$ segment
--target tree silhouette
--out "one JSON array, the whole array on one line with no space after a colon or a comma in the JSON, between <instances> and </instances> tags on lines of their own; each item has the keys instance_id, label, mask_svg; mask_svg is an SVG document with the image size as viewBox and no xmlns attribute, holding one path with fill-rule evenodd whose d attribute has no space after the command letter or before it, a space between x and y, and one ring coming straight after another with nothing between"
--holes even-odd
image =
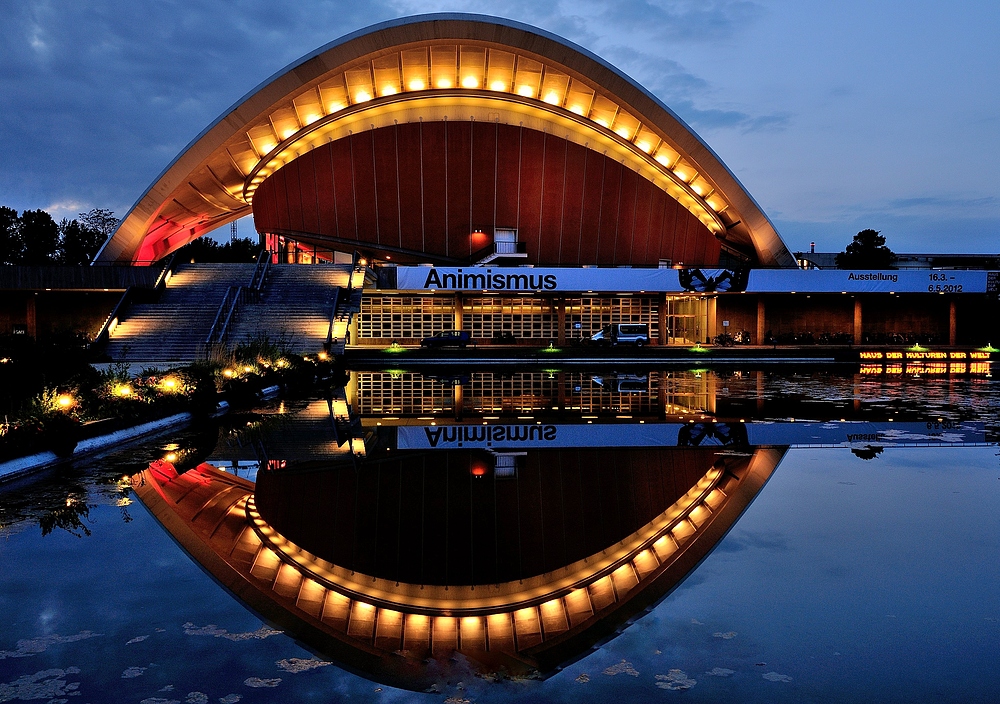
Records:
<instances>
[{"instance_id":1,"label":"tree silhouette","mask_svg":"<svg viewBox=\"0 0 1000 704\"><path fill-rule=\"evenodd\" d=\"M60 236L60 245L59 260L61 264L70 265L84 265L89 264L106 239L103 233L86 226L76 219L72 220L63 219L59 224Z\"/></svg>"},{"instance_id":2,"label":"tree silhouette","mask_svg":"<svg viewBox=\"0 0 1000 704\"><path fill-rule=\"evenodd\" d=\"M20 219L16 210L5 206L0 206L0 264L15 264L20 263L23 252L23 243L20 237Z\"/></svg>"},{"instance_id":3,"label":"tree silhouette","mask_svg":"<svg viewBox=\"0 0 1000 704\"><path fill-rule=\"evenodd\" d=\"M23 247L22 263L29 265L41 265L54 263L56 259L59 241L59 228L49 213L42 210L26 210L21 214L19 231Z\"/></svg>"},{"instance_id":4,"label":"tree silhouette","mask_svg":"<svg viewBox=\"0 0 1000 704\"><path fill-rule=\"evenodd\" d=\"M857 233L844 251L836 256L836 264L839 269L887 269L892 267L898 257L886 246L886 239L877 231L870 229L866 229Z\"/></svg>"}]
</instances>

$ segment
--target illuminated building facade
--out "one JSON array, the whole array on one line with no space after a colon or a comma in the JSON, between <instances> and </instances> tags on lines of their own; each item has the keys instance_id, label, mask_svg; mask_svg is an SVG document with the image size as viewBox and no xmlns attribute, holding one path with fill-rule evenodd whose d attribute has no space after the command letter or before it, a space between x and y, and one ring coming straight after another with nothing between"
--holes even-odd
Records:
<instances>
[{"instance_id":1,"label":"illuminated building facade","mask_svg":"<svg viewBox=\"0 0 1000 704\"><path fill-rule=\"evenodd\" d=\"M707 145L661 102L607 63L560 38L514 22L468 15L436 15L393 21L350 35L312 53L259 86L199 136L146 192L99 255L102 261L154 261L204 233L252 212L261 234L293 241L304 251L363 248L379 257L415 261L466 262L492 244L495 231L513 232L528 264L591 265L656 265L662 261L712 267L726 257L749 264L793 266L795 261L759 207Z\"/></svg>"}]
</instances>

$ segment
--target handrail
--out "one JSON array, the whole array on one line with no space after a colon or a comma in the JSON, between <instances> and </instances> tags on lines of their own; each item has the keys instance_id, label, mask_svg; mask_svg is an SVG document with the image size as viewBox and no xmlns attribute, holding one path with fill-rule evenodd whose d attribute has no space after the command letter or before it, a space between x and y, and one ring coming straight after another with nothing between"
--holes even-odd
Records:
<instances>
[{"instance_id":1,"label":"handrail","mask_svg":"<svg viewBox=\"0 0 1000 704\"><path fill-rule=\"evenodd\" d=\"M255 302L259 302L259 295L267 279L271 263L270 253L264 249L259 255L247 289L252 292Z\"/></svg>"},{"instance_id":2,"label":"handrail","mask_svg":"<svg viewBox=\"0 0 1000 704\"><path fill-rule=\"evenodd\" d=\"M227 315L218 336L218 342L224 345L227 341L230 328L230 324L234 317L240 303L242 303L245 296L246 289L243 287L231 287L236 289L234 296Z\"/></svg>"},{"instance_id":3,"label":"handrail","mask_svg":"<svg viewBox=\"0 0 1000 704\"><path fill-rule=\"evenodd\" d=\"M130 286L126 290L104 322L91 344L91 347L95 347L101 344L109 338L111 333L119 322L119 317L124 310L129 305L134 294L135 286Z\"/></svg>"},{"instance_id":4,"label":"handrail","mask_svg":"<svg viewBox=\"0 0 1000 704\"><path fill-rule=\"evenodd\" d=\"M334 291L332 302L331 312L326 344L327 350L331 347L333 340L333 331L338 309L341 287L336 287Z\"/></svg>"},{"instance_id":5,"label":"handrail","mask_svg":"<svg viewBox=\"0 0 1000 704\"><path fill-rule=\"evenodd\" d=\"M178 257L178 253L174 252L158 276L154 285L154 291L158 291L165 287L176 266Z\"/></svg>"},{"instance_id":6,"label":"handrail","mask_svg":"<svg viewBox=\"0 0 1000 704\"><path fill-rule=\"evenodd\" d=\"M105 343L120 321L122 315L132 301L140 287L129 286L104 322L90 345L93 348ZM178 256L175 252L166 263L155 281L152 291L154 296L158 296L165 287L177 263Z\"/></svg>"},{"instance_id":7,"label":"handrail","mask_svg":"<svg viewBox=\"0 0 1000 704\"><path fill-rule=\"evenodd\" d=\"M219 307L205 342L207 344L213 344L216 340L216 331L223 313L233 294L233 289L237 287L229 286Z\"/></svg>"}]
</instances>

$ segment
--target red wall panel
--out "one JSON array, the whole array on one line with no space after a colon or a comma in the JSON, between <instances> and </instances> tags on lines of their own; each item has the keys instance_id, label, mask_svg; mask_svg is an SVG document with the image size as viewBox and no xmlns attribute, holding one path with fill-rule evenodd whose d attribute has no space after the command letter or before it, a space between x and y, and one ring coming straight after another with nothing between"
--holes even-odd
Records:
<instances>
[{"instance_id":1,"label":"red wall panel","mask_svg":"<svg viewBox=\"0 0 1000 704\"><path fill-rule=\"evenodd\" d=\"M354 193L354 172L352 167L351 148L351 143L349 139L341 139L329 145L332 159L337 222L339 231L337 237L346 240L358 240L358 233L356 217Z\"/></svg>"},{"instance_id":2,"label":"red wall panel","mask_svg":"<svg viewBox=\"0 0 1000 704\"><path fill-rule=\"evenodd\" d=\"M400 234L398 188L398 173L396 147L396 127L372 131L374 155L374 164L377 222L380 243L386 246L400 247Z\"/></svg>"},{"instance_id":3,"label":"red wall panel","mask_svg":"<svg viewBox=\"0 0 1000 704\"><path fill-rule=\"evenodd\" d=\"M584 187L587 149L574 143L567 143L565 186L565 195L560 248L557 261L569 264L579 264L582 231Z\"/></svg>"},{"instance_id":4,"label":"red wall panel","mask_svg":"<svg viewBox=\"0 0 1000 704\"><path fill-rule=\"evenodd\" d=\"M606 264L614 264L614 249L618 226L618 220L621 207L622 172L623 168L619 162L608 160L605 169L602 190L602 208L600 220L597 224L599 228L597 254L597 261Z\"/></svg>"},{"instance_id":5,"label":"red wall panel","mask_svg":"<svg viewBox=\"0 0 1000 704\"><path fill-rule=\"evenodd\" d=\"M628 261L646 261L645 253L648 235L653 191L655 187L652 183L644 178L639 178L637 184L637 192L632 244L628 256Z\"/></svg>"},{"instance_id":6,"label":"red wall panel","mask_svg":"<svg viewBox=\"0 0 1000 704\"><path fill-rule=\"evenodd\" d=\"M636 203L639 175L627 168L623 167L619 215L615 243L614 256L612 263L618 265L631 263L630 254L634 233L636 213Z\"/></svg>"},{"instance_id":7,"label":"red wall panel","mask_svg":"<svg viewBox=\"0 0 1000 704\"><path fill-rule=\"evenodd\" d=\"M473 122L472 127L472 203L472 216L471 223L472 229L482 229L485 234L494 228L496 185L497 157L497 123Z\"/></svg>"},{"instance_id":8,"label":"red wall panel","mask_svg":"<svg viewBox=\"0 0 1000 704\"><path fill-rule=\"evenodd\" d=\"M299 190L301 202L302 226L303 231L314 232L319 231L319 209L317 193L316 172L316 154L314 149L300 157L303 162L303 166L300 170L300 177Z\"/></svg>"},{"instance_id":9,"label":"red wall panel","mask_svg":"<svg viewBox=\"0 0 1000 704\"><path fill-rule=\"evenodd\" d=\"M588 150L585 171L585 178L580 264L591 264L599 261L598 252L600 221L603 208L603 191L604 173L609 163L608 159L595 152Z\"/></svg>"},{"instance_id":10,"label":"red wall panel","mask_svg":"<svg viewBox=\"0 0 1000 704\"><path fill-rule=\"evenodd\" d=\"M262 232L285 230L362 242L465 260L488 240L474 241L469 234L478 228L489 234L495 227L516 227L529 255L528 263L549 264L655 265L661 258L692 265L717 264L721 245L695 217L647 179L607 156L561 138L518 126L489 123L443 121L410 123L361 132L313 150L275 172L261 184L255 196L255 221Z\"/></svg>"},{"instance_id":11,"label":"red wall panel","mask_svg":"<svg viewBox=\"0 0 1000 704\"><path fill-rule=\"evenodd\" d=\"M562 235L562 224L566 160L566 140L546 134L545 140L542 181L542 193L540 252L537 261L558 261L560 242Z\"/></svg>"},{"instance_id":12,"label":"red wall panel","mask_svg":"<svg viewBox=\"0 0 1000 704\"><path fill-rule=\"evenodd\" d=\"M531 130L523 130L521 141L520 180L519 199L520 209L518 223L518 238L526 243L529 256L533 261L542 261L539 257L539 239L541 204L542 173L545 133Z\"/></svg>"},{"instance_id":13,"label":"red wall panel","mask_svg":"<svg viewBox=\"0 0 1000 704\"><path fill-rule=\"evenodd\" d=\"M327 149L317 149L309 153L315 154L315 170L317 205L317 232L324 233L334 236L338 236L338 229L336 219L336 201L334 192L331 150Z\"/></svg>"},{"instance_id":14,"label":"red wall panel","mask_svg":"<svg viewBox=\"0 0 1000 704\"><path fill-rule=\"evenodd\" d=\"M374 147L372 130L367 130L350 136L352 163L354 176L355 206L357 220L356 225L360 240L381 243L379 239L377 209L374 174Z\"/></svg>"},{"instance_id":15,"label":"red wall panel","mask_svg":"<svg viewBox=\"0 0 1000 704\"><path fill-rule=\"evenodd\" d=\"M447 222L446 193L446 137L443 124L424 123L421 127L422 131L423 161L423 180L424 202L423 208L424 224L424 237L427 251L448 255L446 234Z\"/></svg>"},{"instance_id":16,"label":"red wall panel","mask_svg":"<svg viewBox=\"0 0 1000 704\"><path fill-rule=\"evenodd\" d=\"M398 181L400 185L399 193L400 207L400 247L416 251L424 251L424 233L421 167L422 158L420 136L421 125L417 123L408 123L397 126Z\"/></svg>"},{"instance_id":17,"label":"red wall panel","mask_svg":"<svg viewBox=\"0 0 1000 704\"><path fill-rule=\"evenodd\" d=\"M447 227L448 247L451 256L466 258L472 254L471 237L471 188L472 146L471 142L472 128L471 122L449 121L445 123L447 132L447 198L446 202L448 221Z\"/></svg>"},{"instance_id":18,"label":"red wall panel","mask_svg":"<svg viewBox=\"0 0 1000 704\"><path fill-rule=\"evenodd\" d=\"M498 125L497 136L497 164L496 227L511 228L517 226L519 206L517 195L519 191L519 171L522 129L508 125Z\"/></svg>"}]
</instances>

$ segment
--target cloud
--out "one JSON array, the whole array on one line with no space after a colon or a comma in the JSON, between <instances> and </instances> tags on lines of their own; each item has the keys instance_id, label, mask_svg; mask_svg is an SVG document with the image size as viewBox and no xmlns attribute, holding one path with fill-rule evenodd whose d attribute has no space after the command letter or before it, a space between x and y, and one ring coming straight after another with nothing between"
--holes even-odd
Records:
<instances>
[{"instance_id":1,"label":"cloud","mask_svg":"<svg viewBox=\"0 0 1000 704\"><path fill-rule=\"evenodd\" d=\"M69 4L36 0L7 7L0 29L0 103L6 107L0 116L0 145L9 166L0 173L0 190L8 204L23 209L71 201L123 211L187 143L246 92L291 61L350 31L394 16L394 10L381 0L365 3L244 0L179 7L172 3L135 3L124 0Z\"/></svg>"}]
</instances>

